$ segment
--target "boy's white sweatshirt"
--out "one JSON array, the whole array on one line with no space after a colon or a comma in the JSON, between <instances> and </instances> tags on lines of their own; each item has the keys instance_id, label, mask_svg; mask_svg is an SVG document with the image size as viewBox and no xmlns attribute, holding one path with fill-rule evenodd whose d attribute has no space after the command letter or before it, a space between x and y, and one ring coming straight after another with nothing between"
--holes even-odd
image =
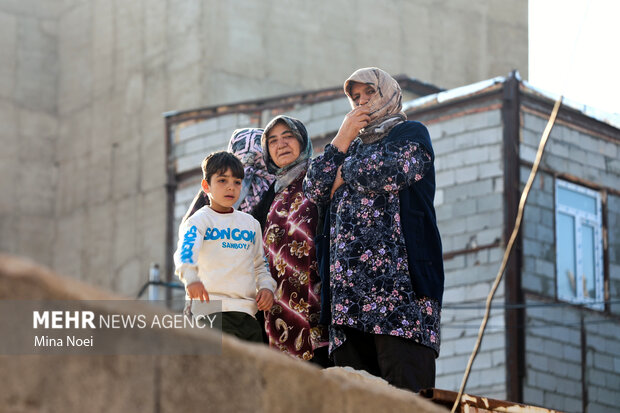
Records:
<instances>
[{"instance_id":1,"label":"boy's white sweatshirt","mask_svg":"<svg viewBox=\"0 0 620 413\"><path fill-rule=\"evenodd\" d=\"M206 206L196 212L180 226L178 246L174 256L176 273L186 286L194 282L201 281L204 285L211 300L222 300L222 312L235 311L244 312L253 316L258 311L255 299L258 290L265 288L274 291L277 285L270 273L264 254L260 224L251 215L235 210L231 213L219 213ZM194 306L192 310L195 315L199 315L198 306Z\"/></svg>"}]
</instances>

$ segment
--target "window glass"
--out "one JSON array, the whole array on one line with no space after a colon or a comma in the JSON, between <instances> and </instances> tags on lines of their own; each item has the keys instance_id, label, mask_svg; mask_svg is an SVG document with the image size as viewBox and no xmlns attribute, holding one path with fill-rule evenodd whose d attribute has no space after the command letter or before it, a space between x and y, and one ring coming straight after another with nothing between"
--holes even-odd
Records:
<instances>
[{"instance_id":1,"label":"window glass","mask_svg":"<svg viewBox=\"0 0 620 413\"><path fill-rule=\"evenodd\" d=\"M602 226L601 205L600 195L597 191L558 179L555 186L556 204L555 224L556 228L556 285L558 298L602 310L604 309L604 295Z\"/></svg>"},{"instance_id":2,"label":"window glass","mask_svg":"<svg viewBox=\"0 0 620 413\"><path fill-rule=\"evenodd\" d=\"M594 238L594 227L585 224L582 228L582 254L583 282L584 298L596 299L595 276L595 264L594 259L595 255Z\"/></svg>"},{"instance_id":3,"label":"window glass","mask_svg":"<svg viewBox=\"0 0 620 413\"><path fill-rule=\"evenodd\" d=\"M558 203L579 210L592 214L596 215L596 198L562 187L558 187L557 197L558 199Z\"/></svg>"},{"instance_id":4,"label":"window glass","mask_svg":"<svg viewBox=\"0 0 620 413\"><path fill-rule=\"evenodd\" d=\"M562 298L575 298L576 294L575 247L575 221L573 217L567 214L559 213L557 217L557 238L558 290L558 295Z\"/></svg>"}]
</instances>

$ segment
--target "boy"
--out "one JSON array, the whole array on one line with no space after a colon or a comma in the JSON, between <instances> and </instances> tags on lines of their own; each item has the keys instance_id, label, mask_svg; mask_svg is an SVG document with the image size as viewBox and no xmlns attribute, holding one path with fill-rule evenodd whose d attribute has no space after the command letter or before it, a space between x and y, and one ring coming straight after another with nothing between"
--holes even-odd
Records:
<instances>
[{"instance_id":1,"label":"boy","mask_svg":"<svg viewBox=\"0 0 620 413\"><path fill-rule=\"evenodd\" d=\"M209 197L210 203L197 211L180 225L178 247L174 255L176 273L185 284L187 294L190 298L208 302L212 299L222 301L222 331L248 341L262 342L262 329L254 315L259 310L269 310L273 303L276 284L271 276L264 257L260 224L251 215L235 210L233 206L239 197L244 173L243 167L239 159L229 152L216 152L206 157L202 163L203 176L202 189Z\"/></svg>"}]
</instances>

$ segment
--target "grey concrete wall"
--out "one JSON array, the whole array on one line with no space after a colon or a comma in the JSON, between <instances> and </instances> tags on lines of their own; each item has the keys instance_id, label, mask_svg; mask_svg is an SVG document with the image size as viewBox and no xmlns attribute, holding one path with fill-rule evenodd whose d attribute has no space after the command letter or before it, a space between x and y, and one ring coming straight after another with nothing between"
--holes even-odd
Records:
<instances>
[{"instance_id":1,"label":"grey concrete wall","mask_svg":"<svg viewBox=\"0 0 620 413\"><path fill-rule=\"evenodd\" d=\"M0 355L0 405L5 412L184 412L203 411L226 412L377 412L443 412L448 411L413 393L395 388L380 380L369 381L342 370L320 370L309 363L296 360L262 345L246 343L226 335L221 339L222 355L149 356L143 355L36 355L13 356ZM118 296L66 277L61 277L44 268L0 254L0 299L41 300L119 300ZM194 338L209 346L217 345L209 331L202 331ZM162 310L145 305L140 308L136 305L136 311L149 317Z\"/></svg>"},{"instance_id":2,"label":"grey concrete wall","mask_svg":"<svg viewBox=\"0 0 620 413\"><path fill-rule=\"evenodd\" d=\"M0 1L0 125L0 205L0 251L23 254L49 266L53 260L50 246L54 238L54 203L57 180L57 170L54 153L59 133L59 122L55 112L57 95L58 60L58 5L46 2L37 7L37 1Z\"/></svg>"},{"instance_id":3,"label":"grey concrete wall","mask_svg":"<svg viewBox=\"0 0 620 413\"><path fill-rule=\"evenodd\" d=\"M171 61L180 60L184 53L170 52L170 61L166 61L167 51L166 35L181 26L177 21L167 30L167 18L185 2L172 5L168 11L166 2L80 1L76 0L64 7L59 17L59 91L58 108L60 131L56 153L59 170L59 184L56 193L56 241L53 248L53 267L59 271L128 294L135 294L146 278L150 262L163 263L165 256L165 161L164 128L161 113L180 104L182 92L168 94L168 86L175 89L168 75L167 64Z\"/></svg>"},{"instance_id":4,"label":"grey concrete wall","mask_svg":"<svg viewBox=\"0 0 620 413\"><path fill-rule=\"evenodd\" d=\"M145 279L149 263L165 261L165 151L162 112L186 109L338 85L356 68L377 64L393 74L403 73L443 87L459 86L517 69L527 78L527 1L515 0L498 2L489 0L443 2L394 0L380 4L366 0L354 4L347 1L311 3L296 0L283 7L279 1L151 0L122 1L98 0L1 0L0 7L0 114L2 122L2 170L0 226L1 249L37 259L64 273L133 295Z\"/></svg>"},{"instance_id":5,"label":"grey concrete wall","mask_svg":"<svg viewBox=\"0 0 620 413\"><path fill-rule=\"evenodd\" d=\"M524 383L524 402L569 412L581 412L585 400L587 411L608 412L617 410L620 399L617 390L620 385L620 324L617 304L611 304L612 315L600 311L584 310L560 303L552 305L556 297L555 203L554 192L555 180L553 174L542 172L536 178L526 205L522 230L523 246L523 262L522 283L524 290L537 294L528 298L527 318L525 335L526 347L526 375ZM620 181L620 170L615 166L620 152L620 144L596 136L562 123L557 123L553 128L541 165L557 173L567 174L616 190ZM620 213L619 196L609 193L607 200L607 208L602 211L606 215L608 232L609 282L609 300L616 303L620 298L618 262L619 254L618 218ZM533 162L539 141L547 120L528 112L522 112L522 122L520 154L522 161ZM521 167L521 183L525 183L529 175L529 168ZM581 372L582 362L585 366L585 378Z\"/></svg>"},{"instance_id":6,"label":"grey concrete wall","mask_svg":"<svg viewBox=\"0 0 620 413\"><path fill-rule=\"evenodd\" d=\"M454 115L436 120L429 116L421 119L428 127L434 145L437 189L435 201L438 225L441 232L444 254L490 244L503 239L503 194L502 125L500 108L495 107L476 113L466 113L470 106L464 103ZM458 390L470 355L475 343L484 310L483 306L502 258L503 248L493 247L475 252L460 254L444 261L446 279L442 315L442 335L441 352L437 364L437 388ZM498 399L506 399L506 366L504 320L504 311L500 307L492 310L487 330L478 355L473 365L466 391L471 394L479 394ZM502 282L499 288L494 302L501 306L504 299L504 287ZM493 106L494 102L488 102L485 106Z\"/></svg>"},{"instance_id":7,"label":"grey concrete wall","mask_svg":"<svg viewBox=\"0 0 620 413\"><path fill-rule=\"evenodd\" d=\"M188 100L198 98L210 105L306 89L329 87L341 83L354 68L378 64L391 73L403 73L448 88L503 74L517 67L526 77L527 69L527 2L516 0L499 3L487 0L467 1L462 0L442 3L424 0L410 1L394 0L380 4L366 0L354 4L346 1L309 3L296 0L283 7L275 0L259 3L247 0L239 2L172 2L168 7L167 21L172 33L167 36L168 49L178 49L183 59L173 65L180 75L174 86L180 86L187 92ZM182 109L198 106L189 102ZM194 80L197 89L186 85Z\"/></svg>"}]
</instances>

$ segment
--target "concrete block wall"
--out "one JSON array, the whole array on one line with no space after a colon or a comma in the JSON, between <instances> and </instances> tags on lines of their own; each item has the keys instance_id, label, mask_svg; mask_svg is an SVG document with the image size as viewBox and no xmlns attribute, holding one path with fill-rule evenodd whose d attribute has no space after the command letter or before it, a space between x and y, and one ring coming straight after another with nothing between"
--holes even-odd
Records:
<instances>
[{"instance_id":1,"label":"concrete block wall","mask_svg":"<svg viewBox=\"0 0 620 413\"><path fill-rule=\"evenodd\" d=\"M551 170L575 176L587 181L594 182L603 187L616 188L620 171L614 165L620 154L620 145L584 132L561 123L557 123L553 127L541 165ZM521 134L520 156L523 161L533 163L540 139L548 120L527 112L523 112L523 120Z\"/></svg>"},{"instance_id":2,"label":"concrete block wall","mask_svg":"<svg viewBox=\"0 0 620 413\"><path fill-rule=\"evenodd\" d=\"M502 128L500 111L496 109L457 117L436 123L420 119L428 126L433 144L436 159L435 163L437 188L435 205L443 243L444 252L456 251L475 245L491 244L501 239L503 228L502 216L503 206Z\"/></svg>"},{"instance_id":3,"label":"concrete block wall","mask_svg":"<svg viewBox=\"0 0 620 413\"><path fill-rule=\"evenodd\" d=\"M526 375L524 381L524 401L529 404L537 405L568 412L581 412L585 410L596 412L615 412L620 400L617 391L620 381L620 327L616 319L593 311L582 312L577 308L550 305L549 301L542 301L534 297L528 297L526 340ZM586 366L584 378L582 375L582 362ZM585 341L582 341L582 318Z\"/></svg>"},{"instance_id":4,"label":"concrete block wall","mask_svg":"<svg viewBox=\"0 0 620 413\"><path fill-rule=\"evenodd\" d=\"M462 106L456 115L436 121L430 116L419 119L428 127L434 147L437 189L435 202L438 224L442 239L444 254L461 250L471 249L500 242L503 236L503 170L502 149L503 129L500 109L491 103L492 109L468 113L467 105ZM499 247L488 247L475 252L462 253L444 261L445 277L444 307L442 311L442 336L441 353L437 363L437 387L457 391L459 387L470 355L475 343L484 310L484 303L501 262L503 249ZM501 308L494 308L478 355L474 363L467 387L467 392L499 399L506 399L506 363L503 301L504 289L503 283L498 289L495 301Z\"/></svg>"},{"instance_id":5,"label":"concrete block wall","mask_svg":"<svg viewBox=\"0 0 620 413\"><path fill-rule=\"evenodd\" d=\"M212 152L222 150L226 150L228 143L233 131L238 128L245 127L259 127L256 117L253 119L248 115L237 113L232 113L196 122L187 122L184 124L174 125L171 135L171 146L170 161L175 163L175 172L180 173L200 167L201 163L205 156Z\"/></svg>"},{"instance_id":6,"label":"concrete block wall","mask_svg":"<svg viewBox=\"0 0 620 413\"><path fill-rule=\"evenodd\" d=\"M524 290L537 294L528 298L528 303L535 305L526 309L527 324L526 337L526 376L524 384L524 402L570 412L583 411L583 403L588 411L616 411L620 400L617 390L620 385L619 355L620 351L618 305L613 303L620 299L619 278L619 247L618 218L620 214L620 196L607 192L607 207L602 209L607 219L609 292L611 315L600 311L584 310L560 303L555 306L547 306L551 301L541 298L546 297L552 300L556 298L555 271L555 176L543 171L537 177L526 205L522 231L523 247L523 262L522 283ZM614 166L620 151L620 144L591 135L569 125L558 123L553 128L541 165L557 173L568 174L601 186L617 190L620 173ZM521 156L522 161L533 162L541 135L547 120L526 111L522 115ZM521 166L521 181L523 186L529 175L529 167ZM581 321L583 317L585 327L583 332L585 343L581 342ZM581 364L585 362L585 378L581 373Z\"/></svg>"},{"instance_id":7,"label":"concrete block wall","mask_svg":"<svg viewBox=\"0 0 620 413\"><path fill-rule=\"evenodd\" d=\"M607 200L607 217L608 239L609 279L609 289L610 297L614 297L610 307L611 312L616 315L620 315L620 195L609 194Z\"/></svg>"},{"instance_id":8,"label":"concrete block wall","mask_svg":"<svg viewBox=\"0 0 620 413\"><path fill-rule=\"evenodd\" d=\"M553 176L540 171L535 180L524 211L524 217L522 227L523 262L522 271L522 284L525 289L552 298L556 297L555 272L556 261L555 240L555 207L554 188L555 182ZM523 166L520 169L521 182L526 182L529 176L530 169Z\"/></svg>"},{"instance_id":9,"label":"concrete block wall","mask_svg":"<svg viewBox=\"0 0 620 413\"><path fill-rule=\"evenodd\" d=\"M476 341L481 321L484 314L484 302L491 288L492 281L500 265L502 252L499 247L458 256L445 262L446 287L444 295L444 306L442 310L441 331L441 350L437 363L436 387L455 391L459 389L467 363ZM487 328L478 354L474 362L467 386L466 392L470 394L484 395L492 398L506 399L506 390L505 317L503 308L504 286L502 282L494 302L497 306L492 309Z\"/></svg>"},{"instance_id":10,"label":"concrete block wall","mask_svg":"<svg viewBox=\"0 0 620 413\"><path fill-rule=\"evenodd\" d=\"M584 321L586 333L587 352L586 357L586 381L588 396L587 409L592 412L616 412L620 401L620 396L618 392L620 385L620 324L616 318L588 312Z\"/></svg>"},{"instance_id":11,"label":"concrete block wall","mask_svg":"<svg viewBox=\"0 0 620 413\"><path fill-rule=\"evenodd\" d=\"M579 310L558 306L536 306L546 303L533 298L527 298L526 303L531 307L527 308L525 339L526 349L525 353L526 373L523 384L524 402L568 412L582 412L581 350L580 329L581 315Z\"/></svg>"}]
</instances>

